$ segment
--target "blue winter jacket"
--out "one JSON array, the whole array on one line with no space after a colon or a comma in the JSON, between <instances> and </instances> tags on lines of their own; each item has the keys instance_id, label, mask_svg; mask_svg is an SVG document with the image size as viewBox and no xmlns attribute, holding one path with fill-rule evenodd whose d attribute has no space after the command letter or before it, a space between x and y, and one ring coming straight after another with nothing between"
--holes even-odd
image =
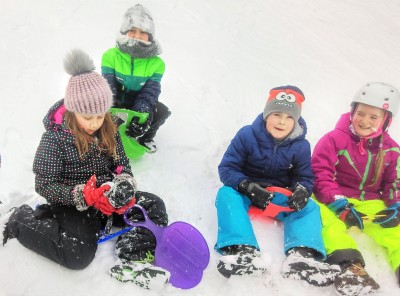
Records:
<instances>
[{"instance_id":1,"label":"blue winter jacket","mask_svg":"<svg viewBox=\"0 0 400 296\"><path fill-rule=\"evenodd\" d=\"M283 141L279 143L275 142L273 137L267 132L262 114L260 114L251 125L245 126L239 130L231 142L226 151L218 168L220 179L224 185L237 189L240 182L246 178L254 182L267 182L275 186L284 187L293 187L298 183L306 187L311 195L314 178L311 168L311 150L309 142L305 138L307 130L306 124L303 118L299 118L299 124L303 131L300 135L292 139L288 137Z\"/></svg>"}]
</instances>

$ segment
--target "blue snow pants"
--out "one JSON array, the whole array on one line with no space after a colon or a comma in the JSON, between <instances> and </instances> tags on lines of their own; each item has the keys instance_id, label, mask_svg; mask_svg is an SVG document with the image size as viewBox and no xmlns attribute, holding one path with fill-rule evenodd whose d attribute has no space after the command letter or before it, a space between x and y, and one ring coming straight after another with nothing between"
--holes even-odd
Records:
<instances>
[{"instance_id":1,"label":"blue snow pants","mask_svg":"<svg viewBox=\"0 0 400 296\"><path fill-rule=\"evenodd\" d=\"M251 203L249 198L232 188L227 186L223 186L219 190L217 194L215 205L217 209L218 223L218 235L215 250L220 253L222 248L232 245L243 244L253 246L260 250L248 213ZM326 259L326 253L322 238L322 226L319 206L310 198L307 204L300 212L281 212L276 218L284 224L284 253L295 247L307 247L316 250L321 254L321 258ZM279 193L274 193L274 197L272 201L274 204L287 207L287 197Z\"/></svg>"}]
</instances>

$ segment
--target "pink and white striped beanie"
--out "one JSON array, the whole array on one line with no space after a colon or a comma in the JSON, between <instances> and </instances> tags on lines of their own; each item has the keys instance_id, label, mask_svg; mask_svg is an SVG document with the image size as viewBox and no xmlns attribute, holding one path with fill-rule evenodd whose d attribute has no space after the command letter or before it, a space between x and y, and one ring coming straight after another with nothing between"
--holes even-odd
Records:
<instances>
[{"instance_id":1,"label":"pink and white striped beanie","mask_svg":"<svg viewBox=\"0 0 400 296\"><path fill-rule=\"evenodd\" d=\"M93 62L87 53L79 49L74 49L69 53L67 54L64 60L64 66L65 70L68 74L72 75L68 83L64 99L65 108L69 111L84 114L98 114L105 113L112 107L112 92L106 79L94 71L95 67Z\"/></svg>"}]
</instances>

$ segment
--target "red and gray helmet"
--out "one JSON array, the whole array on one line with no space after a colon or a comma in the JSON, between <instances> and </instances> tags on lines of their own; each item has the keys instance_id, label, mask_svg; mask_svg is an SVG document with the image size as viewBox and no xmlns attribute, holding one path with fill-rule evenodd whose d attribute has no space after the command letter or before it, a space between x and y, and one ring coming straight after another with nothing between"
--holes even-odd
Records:
<instances>
[{"instance_id":1,"label":"red and gray helmet","mask_svg":"<svg viewBox=\"0 0 400 296\"><path fill-rule=\"evenodd\" d=\"M400 102L400 94L398 90L394 87L386 83L382 82L371 82L362 86L355 95L351 103L353 110L357 103L361 103L380 108L390 112L393 117L397 114Z\"/></svg>"}]
</instances>

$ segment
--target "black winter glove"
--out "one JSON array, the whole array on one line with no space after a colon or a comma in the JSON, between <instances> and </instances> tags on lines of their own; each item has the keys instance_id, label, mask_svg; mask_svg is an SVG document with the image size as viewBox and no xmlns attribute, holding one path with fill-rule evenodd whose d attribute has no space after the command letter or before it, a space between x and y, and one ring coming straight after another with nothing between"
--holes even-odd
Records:
<instances>
[{"instance_id":1,"label":"black winter glove","mask_svg":"<svg viewBox=\"0 0 400 296\"><path fill-rule=\"evenodd\" d=\"M273 193L270 192L261 187L259 184L251 182L247 180L244 180L239 184L238 189L239 192L247 196L250 200L252 204L253 205L263 210L266 208L266 207L271 201L273 197Z\"/></svg>"},{"instance_id":2,"label":"black winter glove","mask_svg":"<svg viewBox=\"0 0 400 296\"><path fill-rule=\"evenodd\" d=\"M292 195L288 197L288 199L287 203L289 207L290 208L296 210L294 211L299 211L303 209L307 204L309 197L309 193L307 189L303 186L299 184L295 187L295 189Z\"/></svg>"},{"instance_id":3,"label":"black winter glove","mask_svg":"<svg viewBox=\"0 0 400 296\"><path fill-rule=\"evenodd\" d=\"M259 182L254 182L256 183L262 187L262 188L266 189L268 187L273 187L274 185L268 182L265 182L261 181Z\"/></svg>"},{"instance_id":4,"label":"black winter glove","mask_svg":"<svg viewBox=\"0 0 400 296\"><path fill-rule=\"evenodd\" d=\"M384 228L390 228L398 226L400 222L400 202L398 202L377 213L376 216L378 217L374 218L373 223L379 224Z\"/></svg>"},{"instance_id":5,"label":"black winter glove","mask_svg":"<svg viewBox=\"0 0 400 296\"><path fill-rule=\"evenodd\" d=\"M122 174L113 179L114 185L110 189L107 195L107 197L111 205L115 208L119 208L125 205L131 201L134 196L136 192L136 184L132 176L126 174Z\"/></svg>"},{"instance_id":6,"label":"black winter glove","mask_svg":"<svg viewBox=\"0 0 400 296\"><path fill-rule=\"evenodd\" d=\"M328 205L328 208L335 212L339 219L343 221L346 225L349 228L353 226L355 226L362 230L363 229L364 229L363 221L362 217L366 216L366 215L355 210L352 204L349 203L346 198L342 198L336 200L332 203Z\"/></svg>"},{"instance_id":7,"label":"black winter glove","mask_svg":"<svg viewBox=\"0 0 400 296\"><path fill-rule=\"evenodd\" d=\"M132 118L132 119L127 128L126 133L129 137L137 138L142 136L148 131L150 127L152 122L153 116L151 112L149 112L149 115L144 123L139 123L140 118L136 116Z\"/></svg>"}]
</instances>

